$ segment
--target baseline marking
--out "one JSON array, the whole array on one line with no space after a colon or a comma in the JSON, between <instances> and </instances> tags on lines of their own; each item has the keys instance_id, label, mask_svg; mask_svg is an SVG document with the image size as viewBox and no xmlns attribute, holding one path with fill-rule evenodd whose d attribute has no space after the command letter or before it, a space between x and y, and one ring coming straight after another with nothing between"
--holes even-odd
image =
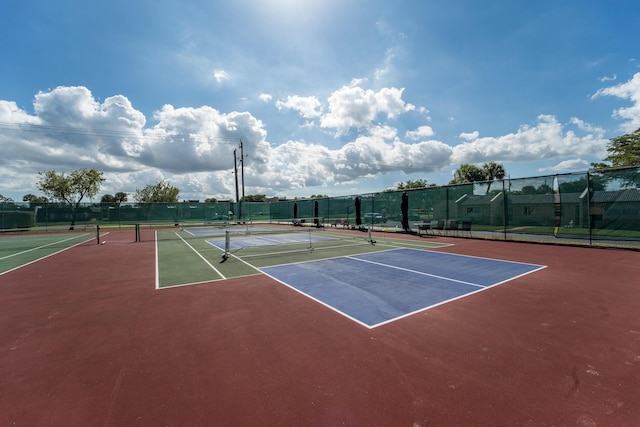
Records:
<instances>
[{"instance_id":1,"label":"baseline marking","mask_svg":"<svg viewBox=\"0 0 640 427\"><path fill-rule=\"evenodd\" d=\"M182 237L176 232L174 232L183 242L201 258L205 263L219 275L220 275L222 279L226 279L226 277L214 266L199 252Z\"/></svg>"},{"instance_id":2,"label":"baseline marking","mask_svg":"<svg viewBox=\"0 0 640 427\"><path fill-rule=\"evenodd\" d=\"M437 275L427 273L405 268L383 263L352 257L354 256L347 256L345 257L353 260L377 265L388 268L391 268L408 272L414 274L422 275L436 278L459 283L477 287L481 288L485 288L485 286L475 283L465 281Z\"/></svg>"},{"instance_id":3,"label":"baseline marking","mask_svg":"<svg viewBox=\"0 0 640 427\"><path fill-rule=\"evenodd\" d=\"M159 276L159 257L158 236L158 230L155 230L154 234L155 240L155 251L156 255L155 270L155 275L156 289L160 289Z\"/></svg>"},{"instance_id":4,"label":"baseline marking","mask_svg":"<svg viewBox=\"0 0 640 427\"><path fill-rule=\"evenodd\" d=\"M85 240L76 244L59 250L50 254L41 257L36 259L20 265L10 269L6 271L0 272L0 276L37 262L65 251L75 247L93 240L93 236L91 239ZM86 235L81 235L84 236Z\"/></svg>"},{"instance_id":5,"label":"baseline marking","mask_svg":"<svg viewBox=\"0 0 640 427\"><path fill-rule=\"evenodd\" d=\"M42 249L53 245L63 243L67 241L72 240L79 238L81 238L88 235L88 233L72 237L58 241L53 242L33 248L29 249L9 255L2 257L0 257L0 260L4 260L9 258L27 253L33 251L40 249Z\"/></svg>"}]
</instances>

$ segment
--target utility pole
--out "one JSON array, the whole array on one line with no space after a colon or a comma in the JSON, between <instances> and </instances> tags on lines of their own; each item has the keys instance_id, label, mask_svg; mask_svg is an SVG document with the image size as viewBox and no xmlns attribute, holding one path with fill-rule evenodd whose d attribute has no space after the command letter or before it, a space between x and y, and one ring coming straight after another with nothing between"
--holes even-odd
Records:
<instances>
[{"instance_id":1,"label":"utility pole","mask_svg":"<svg viewBox=\"0 0 640 427\"><path fill-rule=\"evenodd\" d=\"M240 214L240 220L242 217L242 203L244 202L245 198L245 194L244 173L244 163L243 144L241 139L240 141L240 156L241 174L242 194L242 198L240 204L239 210Z\"/></svg>"},{"instance_id":2,"label":"utility pole","mask_svg":"<svg viewBox=\"0 0 640 427\"><path fill-rule=\"evenodd\" d=\"M243 145L242 140L240 140L241 160L240 158L241 166L242 188L242 199L244 202L245 196L245 192L244 173L244 162Z\"/></svg>"},{"instance_id":3,"label":"utility pole","mask_svg":"<svg viewBox=\"0 0 640 427\"><path fill-rule=\"evenodd\" d=\"M238 180L238 172L237 161L236 152L235 148L233 152L234 160L234 167L235 183L236 203L239 203L239 199ZM235 209L234 212L235 214Z\"/></svg>"}]
</instances>

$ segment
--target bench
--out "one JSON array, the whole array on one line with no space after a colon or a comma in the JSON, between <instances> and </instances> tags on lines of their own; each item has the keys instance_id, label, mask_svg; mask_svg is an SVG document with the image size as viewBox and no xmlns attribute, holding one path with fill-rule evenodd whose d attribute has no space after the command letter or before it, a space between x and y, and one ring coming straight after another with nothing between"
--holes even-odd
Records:
<instances>
[{"instance_id":1,"label":"bench","mask_svg":"<svg viewBox=\"0 0 640 427\"><path fill-rule=\"evenodd\" d=\"M302 218L300 219L296 218L292 220L293 227L294 226L305 226L307 223L307 219L309 219L309 224L313 224L316 228L324 228L324 219L322 218L308 218L306 219Z\"/></svg>"},{"instance_id":2,"label":"bench","mask_svg":"<svg viewBox=\"0 0 640 427\"><path fill-rule=\"evenodd\" d=\"M337 219L339 220L335 220L332 225L333 227L337 227L339 225L343 227L344 228L348 228L349 226L349 220L345 219Z\"/></svg>"},{"instance_id":3,"label":"bench","mask_svg":"<svg viewBox=\"0 0 640 427\"><path fill-rule=\"evenodd\" d=\"M417 234L419 236L425 235L429 235L430 229L431 231L431 226L430 222L424 221L423 223L417 224L418 229Z\"/></svg>"}]
</instances>

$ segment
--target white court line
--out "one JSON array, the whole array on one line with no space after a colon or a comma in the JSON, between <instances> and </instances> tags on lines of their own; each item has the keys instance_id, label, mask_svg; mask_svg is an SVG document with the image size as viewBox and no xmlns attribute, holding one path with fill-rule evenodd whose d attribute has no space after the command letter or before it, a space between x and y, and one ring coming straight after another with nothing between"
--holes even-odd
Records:
<instances>
[{"instance_id":1,"label":"white court line","mask_svg":"<svg viewBox=\"0 0 640 427\"><path fill-rule=\"evenodd\" d=\"M0 257L0 260L4 260L9 258L27 253L36 250L41 249L57 244L63 243L67 241L83 237L89 235L88 233L84 234L71 237L67 239L62 240L53 242L45 245L43 245L26 250L2 257Z\"/></svg>"},{"instance_id":2,"label":"white court line","mask_svg":"<svg viewBox=\"0 0 640 427\"><path fill-rule=\"evenodd\" d=\"M277 282L302 295L339 314L369 329L373 328L369 325L329 304L320 299L313 296L273 276L266 272L262 271L262 275L263 274Z\"/></svg>"},{"instance_id":3,"label":"white court line","mask_svg":"<svg viewBox=\"0 0 640 427\"><path fill-rule=\"evenodd\" d=\"M451 278L418 271L396 266L390 264L386 264L368 260L356 258L352 256L345 257L354 260L373 264L385 267L391 268L408 272L421 275L432 277L449 281L464 284L481 288L485 288L486 286L475 283L469 282L464 281Z\"/></svg>"},{"instance_id":4,"label":"white court line","mask_svg":"<svg viewBox=\"0 0 640 427\"><path fill-rule=\"evenodd\" d=\"M176 232L174 232L182 241L200 257L205 263L219 275L220 275L222 279L226 279L226 277L214 266L199 252L182 237Z\"/></svg>"},{"instance_id":5,"label":"white court line","mask_svg":"<svg viewBox=\"0 0 640 427\"><path fill-rule=\"evenodd\" d=\"M263 273L261 269L258 268L244 260L232 253L228 254L233 257L239 261L254 269L260 273Z\"/></svg>"},{"instance_id":6,"label":"white court line","mask_svg":"<svg viewBox=\"0 0 640 427\"><path fill-rule=\"evenodd\" d=\"M325 261L331 259L337 259L348 258L352 260L370 263L379 265L383 267L388 267L412 273L428 276L475 287L476 289L430 305L382 321L371 325L359 320L324 301L309 294L294 286L283 281L264 271L263 273L280 283L345 317L369 329L373 329L439 306L467 297L521 277L538 271L547 267L546 266L512 261L498 260L490 258L469 256L466 257L498 261L515 264L527 265L538 267L532 270L490 285L481 285L477 284L431 274L405 268L364 259L354 258L359 255L352 256L340 256L333 258L309 261L296 262L267 267L264 268L276 267ZM441 252L426 250L440 255ZM396 249L389 249L382 252L398 250ZM448 254L457 256L459 254Z\"/></svg>"},{"instance_id":7,"label":"white court line","mask_svg":"<svg viewBox=\"0 0 640 427\"><path fill-rule=\"evenodd\" d=\"M88 242L93 240L93 236L92 238L79 242L76 244L62 249L55 252L42 257L36 259L24 264L22 264L9 270L0 273L0 277L5 274L16 270L37 262L65 251L72 248ZM83 237L89 234L84 234L76 237ZM51 244L43 246L41 247L49 246ZM68 238L64 241L69 240Z\"/></svg>"},{"instance_id":8,"label":"white court line","mask_svg":"<svg viewBox=\"0 0 640 427\"><path fill-rule=\"evenodd\" d=\"M155 251L156 255L155 266L155 281L156 289L160 289L159 276L159 260L158 239L158 230L155 230L154 234L155 242Z\"/></svg>"}]
</instances>

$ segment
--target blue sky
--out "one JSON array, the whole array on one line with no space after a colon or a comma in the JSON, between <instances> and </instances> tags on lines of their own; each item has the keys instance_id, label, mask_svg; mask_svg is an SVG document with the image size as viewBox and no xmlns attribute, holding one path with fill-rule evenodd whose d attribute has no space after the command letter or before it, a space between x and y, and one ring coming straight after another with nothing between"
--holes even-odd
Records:
<instances>
[{"instance_id":1,"label":"blue sky","mask_svg":"<svg viewBox=\"0 0 640 427\"><path fill-rule=\"evenodd\" d=\"M448 183L461 163L499 162L513 178L588 170L590 162L603 161L609 139L640 128L640 57L637 30L640 8L636 1L439 1L323 0L148 1L2 0L0 4L0 146L0 194L19 200L27 193L39 194L35 186L40 171L68 172L82 167L102 169L107 179L101 193L129 192L165 178L181 189L181 199L234 198L233 152L243 140L246 194L295 197L356 194L393 188L400 181L420 178L439 185Z\"/></svg>"}]
</instances>

